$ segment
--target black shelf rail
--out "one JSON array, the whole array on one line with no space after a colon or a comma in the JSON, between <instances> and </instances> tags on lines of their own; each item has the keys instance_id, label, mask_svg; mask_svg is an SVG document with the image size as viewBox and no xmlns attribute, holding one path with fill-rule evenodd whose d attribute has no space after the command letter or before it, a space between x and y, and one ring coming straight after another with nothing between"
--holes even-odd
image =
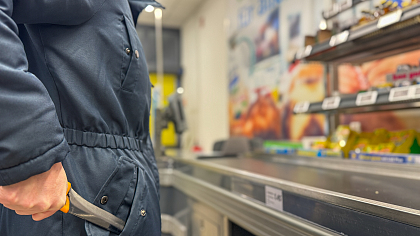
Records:
<instances>
[{"instance_id":1,"label":"black shelf rail","mask_svg":"<svg viewBox=\"0 0 420 236\"><path fill-rule=\"evenodd\" d=\"M375 102L371 104L361 105L357 105L356 102L358 94L344 95L340 95L340 102L337 108L331 109L323 109L323 101L321 102L310 103L308 108L306 112L295 112L295 114L300 114L323 113L338 113L349 114L362 113L384 111L409 109L416 108L420 107L420 98L412 98L401 100L394 101L390 101L390 91L385 91L381 92L378 92L377 97Z\"/></svg>"}]
</instances>

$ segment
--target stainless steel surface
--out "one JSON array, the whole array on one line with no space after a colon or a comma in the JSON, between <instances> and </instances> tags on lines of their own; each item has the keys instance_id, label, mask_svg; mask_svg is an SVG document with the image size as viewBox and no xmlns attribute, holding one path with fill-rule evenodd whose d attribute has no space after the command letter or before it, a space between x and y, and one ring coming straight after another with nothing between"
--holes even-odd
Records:
<instances>
[{"instance_id":1,"label":"stainless steel surface","mask_svg":"<svg viewBox=\"0 0 420 236\"><path fill-rule=\"evenodd\" d=\"M369 170L361 171L351 171L351 161L342 161L341 165L345 167L348 163L349 170L329 168L317 167L300 163L282 163L270 162L245 158L237 159L225 158L203 161L176 159L178 161L222 174L235 177L264 185L272 186L298 195L307 197L350 209L419 227L420 225L420 201L417 200L420 193L420 182L413 172L401 177L394 173L394 176L387 176L386 172L390 169L378 167L374 170L377 172L385 171L381 174L375 173L365 173Z\"/></svg>"},{"instance_id":2,"label":"stainless steel surface","mask_svg":"<svg viewBox=\"0 0 420 236\"><path fill-rule=\"evenodd\" d=\"M173 172L164 172L160 175L170 175L173 180L173 186L189 196L202 202L226 216L232 221L240 225L249 231L257 235L305 236L314 235L341 235L322 227L298 218L286 213L275 211L255 202L249 200L223 189L178 171L174 170Z\"/></svg>"},{"instance_id":3,"label":"stainless steel surface","mask_svg":"<svg viewBox=\"0 0 420 236\"><path fill-rule=\"evenodd\" d=\"M169 187L173 185L173 181L172 177L173 169L169 169L170 168L166 169L159 169L159 183L161 187Z\"/></svg>"},{"instance_id":4,"label":"stainless steel surface","mask_svg":"<svg viewBox=\"0 0 420 236\"><path fill-rule=\"evenodd\" d=\"M382 202L415 209L420 210L420 202L417 197L420 196L420 181L416 179L394 177L390 177L373 173L355 173L349 170L342 170L326 169L322 167L317 167L301 165L297 165L292 163L269 163L258 160L248 159L224 159L222 160L211 160L209 162L221 165L226 167L230 167L256 174L258 174L274 178L321 189ZM412 177L417 178L419 174ZM344 166L347 163L343 162Z\"/></svg>"},{"instance_id":5,"label":"stainless steel surface","mask_svg":"<svg viewBox=\"0 0 420 236\"><path fill-rule=\"evenodd\" d=\"M367 162L355 160L351 160L332 158L317 158L296 156L260 154L259 159L270 162L274 162L280 164L300 165L309 167L325 169L330 169L338 171L349 171L355 174L360 173L374 174L374 175L391 177L404 178L416 180L420 180L420 165L398 164L375 162Z\"/></svg>"},{"instance_id":6,"label":"stainless steel surface","mask_svg":"<svg viewBox=\"0 0 420 236\"><path fill-rule=\"evenodd\" d=\"M99 226L112 231L112 226L117 229L122 231L125 225L125 222L108 212L96 206L89 202L84 199L71 188L68 195L70 203L69 213L74 215L80 218L88 221Z\"/></svg>"},{"instance_id":7,"label":"stainless steel surface","mask_svg":"<svg viewBox=\"0 0 420 236\"><path fill-rule=\"evenodd\" d=\"M180 222L174 217L170 215L164 214L161 215L162 227L162 233L170 234L174 236L187 236L187 229L185 225L184 225Z\"/></svg>"}]
</instances>

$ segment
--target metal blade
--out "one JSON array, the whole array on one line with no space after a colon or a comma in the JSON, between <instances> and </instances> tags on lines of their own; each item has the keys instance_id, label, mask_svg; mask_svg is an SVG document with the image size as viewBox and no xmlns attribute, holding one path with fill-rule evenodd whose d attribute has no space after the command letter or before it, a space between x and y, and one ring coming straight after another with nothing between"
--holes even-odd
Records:
<instances>
[{"instance_id":1,"label":"metal blade","mask_svg":"<svg viewBox=\"0 0 420 236\"><path fill-rule=\"evenodd\" d=\"M69 213L78 217L85 220L111 231L114 231L114 227L119 230L122 231L125 225L124 221L110 213L98 207L87 201L78 194L72 189L68 193L70 205Z\"/></svg>"}]
</instances>

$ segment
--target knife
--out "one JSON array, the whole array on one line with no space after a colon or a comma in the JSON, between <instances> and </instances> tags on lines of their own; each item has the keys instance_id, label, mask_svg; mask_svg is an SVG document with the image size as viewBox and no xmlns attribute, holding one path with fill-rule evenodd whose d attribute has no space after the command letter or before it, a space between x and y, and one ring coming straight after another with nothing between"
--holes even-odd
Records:
<instances>
[{"instance_id":1,"label":"knife","mask_svg":"<svg viewBox=\"0 0 420 236\"><path fill-rule=\"evenodd\" d=\"M80 218L88 221L105 229L118 234L122 231L125 225L125 221L87 201L71 188L71 183L68 182L67 194L66 199L66 204L60 210L65 213L69 213Z\"/></svg>"}]
</instances>

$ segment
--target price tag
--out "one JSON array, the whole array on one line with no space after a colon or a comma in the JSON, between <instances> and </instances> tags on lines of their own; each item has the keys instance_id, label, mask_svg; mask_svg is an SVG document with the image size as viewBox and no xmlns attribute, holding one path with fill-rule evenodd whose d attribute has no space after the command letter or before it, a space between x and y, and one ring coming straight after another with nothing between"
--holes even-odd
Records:
<instances>
[{"instance_id":1,"label":"price tag","mask_svg":"<svg viewBox=\"0 0 420 236\"><path fill-rule=\"evenodd\" d=\"M395 88L391 89L389 97L389 101L394 102L392 101L397 101L408 100L412 98L412 92L411 86L405 86L407 87L403 87Z\"/></svg>"},{"instance_id":2,"label":"price tag","mask_svg":"<svg viewBox=\"0 0 420 236\"><path fill-rule=\"evenodd\" d=\"M282 190L268 186L265 186L265 202L266 206L270 207L279 211L283 211L283 199Z\"/></svg>"},{"instance_id":3,"label":"price tag","mask_svg":"<svg viewBox=\"0 0 420 236\"><path fill-rule=\"evenodd\" d=\"M299 49L296 53L296 59L301 60L304 56L305 50L306 49L303 48Z\"/></svg>"},{"instance_id":4,"label":"price tag","mask_svg":"<svg viewBox=\"0 0 420 236\"><path fill-rule=\"evenodd\" d=\"M296 114L305 113L308 111L310 104L309 102L300 102L296 104L294 108L294 111Z\"/></svg>"},{"instance_id":5,"label":"price tag","mask_svg":"<svg viewBox=\"0 0 420 236\"><path fill-rule=\"evenodd\" d=\"M378 94L378 92L376 91L370 91L372 92L360 93L358 94L356 100L356 105L359 106L368 105L376 103L377 98Z\"/></svg>"},{"instance_id":6,"label":"price tag","mask_svg":"<svg viewBox=\"0 0 420 236\"><path fill-rule=\"evenodd\" d=\"M349 31L347 30L336 35L332 36L329 43L331 47L333 47L341 44L347 41L347 40L349 36Z\"/></svg>"},{"instance_id":7,"label":"price tag","mask_svg":"<svg viewBox=\"0 0 420 236\"><path fill-rule=\"evenodd\" d=\"M322 109L325 110L337 109L339 106L341 99L341 98L337 96L338 97L333 97L325 98L323 101L322 105Z\"/></svg>"},{"instance_id":8,"label":"price tag","mask_svg":"<svg viewBox=\"0 0 420 236\"><path fill-rule=\"evenodd\" d=\"M309 45L307 46L306 47L304 52L304 56L306 57L310 55L312 51L312 47L313 46Z\"/></svg>"},{"instance_id":9,"label":"price tag","mask_svg":"<svg viewBox=\"0 0 420 236\"><path fill-rule=\"evenodd\" d=\"M378 29L380 29L398 22L400 21L402 15L402 11L401 9L394 12L388 14L379 18L377 26Z\"/></svg>"},{"instance_id":10,"label":"price tag","mask_svg":"<svg viewBox=\"0 0 420 236\"><path fill-rule=\"evenodd\" d=\"M415 86L411 86L411 87L412 92L411 90L412 97L413 99L417 99L420 98L420 85L413 85Z\"/></svg>"}]
</instances>

